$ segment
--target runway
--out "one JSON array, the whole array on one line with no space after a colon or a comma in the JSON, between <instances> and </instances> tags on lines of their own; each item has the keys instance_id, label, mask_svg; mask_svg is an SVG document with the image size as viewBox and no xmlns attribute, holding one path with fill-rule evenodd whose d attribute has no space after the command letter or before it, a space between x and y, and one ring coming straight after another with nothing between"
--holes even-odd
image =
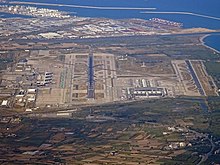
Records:
<instances>
[{"instance_id":1,"label":"runway","mask_svg":"<svg viewBox=\"0 0 220 165\"><path fill-rule=\"evenodd\" d=\"M190 61L191 60L186 60L186 63L188 67L194 81L199 91L199 92L202 96L206 96L206 94L203 88L197 75Z\"/></svg>"}]
</instances>

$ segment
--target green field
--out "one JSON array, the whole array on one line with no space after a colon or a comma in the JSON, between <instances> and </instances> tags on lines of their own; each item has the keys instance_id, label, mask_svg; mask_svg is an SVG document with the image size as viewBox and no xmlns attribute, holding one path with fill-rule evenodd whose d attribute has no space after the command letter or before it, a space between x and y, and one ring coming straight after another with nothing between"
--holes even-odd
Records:
<instances>
[{"instance_id":1,"label":"green field","mask_svg":"<svg viewBox=\"0 0 220 165\"><path fill-rule=\"evenodd\" d=\"M127 103L115 103L83 108L78 112L73 113L73 118L66 119L32 118L23 117L21 124L20 129L15 132L17 136L13 138L3 137L0 138L1 145L8 149L0 156L0 160L14 153L16 159L20 159L19 155L28 150L34 151L40 149L45 155L36 155L27 161L20 162L31 164L36 161L40 163L47 161L51 161L54 163L68 162L74 164L80 164L92 162L100 163L100 160L89 160L95 157L99 156L99 159L107 160L113 163L115 160L108 156L112 151L117 151L118 156L115 159L126 164L126 161L138 161L143 164L144 160L138 157L146 158L151 155L158 156L167 156L172 153L175 153L175 150L167 150L163 148L170 143L185 141L185 135L181 132L171 132L167 135L163 135L162 132L167 131L168 126L184 127L185 123L193 123L187 128L201 132L212 134L215 138L219 137L220 116L219 105L217 96L206 100L199 98L168 98L157 100L150 100L138 101ZM192 141L193 146L184 148L185 152L170 159L158 159L158 161L167 164L180 164L185 161L188 164L196 164L200 159L198 155L210 151L210 144L205 141L196 140ZM85 119L89 115L104 117L110 117L115 120L98 121ZM213 113L204 112L200 106L201 102L207 102ZM50 148L41 148L45 144L51 144ZM133 155L132 152L137 152L137 155ZM187 144L190 141L186 140ZM212 159L218 159L216 157Z\"/></svg>"},{"instance_id":2,"label":"green field","mask_svg":"<svg viewBox=\"0 0 220 165\"><path fill-rule=\"evenodd\" d=\"M220 88L220 63L218 62L205 62L206 69L209 75L210 74L212 76L218 88Z\"/></svg>"}]
</instances>

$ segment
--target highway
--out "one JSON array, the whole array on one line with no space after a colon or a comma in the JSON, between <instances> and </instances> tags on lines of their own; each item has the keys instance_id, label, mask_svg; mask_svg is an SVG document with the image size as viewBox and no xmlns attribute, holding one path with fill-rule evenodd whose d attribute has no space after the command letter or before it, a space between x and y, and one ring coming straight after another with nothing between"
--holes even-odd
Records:
<instances>
[{"instance_id":1,"label":"highway","mask_svg":"<svg viewBox=\"0 0 220 165\"><path fill-rule=\"evenodd\" d=\"M211 138L207 137L207 138L210 142L211 146L211 150L209 152L202 156L202 158L198 164L196 165L200 165L204 162L212 155L215 148L215 145L212 139L212 136Z\"/></svg>"}]
</instances>

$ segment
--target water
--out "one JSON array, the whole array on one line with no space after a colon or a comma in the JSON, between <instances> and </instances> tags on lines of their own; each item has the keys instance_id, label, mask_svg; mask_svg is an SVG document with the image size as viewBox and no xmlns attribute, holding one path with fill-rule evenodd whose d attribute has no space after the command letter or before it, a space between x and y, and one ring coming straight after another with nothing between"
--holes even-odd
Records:
<instances>
[{"instance_id":1,"label":"water","mask_svg":"<svg viewBox=\"0 0 220 165\"><path fill-rule=\"evenodd\" d=\"M182 1L172 0L19 0L22 1L26 1L46 3L70 4L78 5L99 6L124 7L154 8L158 9L154 11L176 11L191 12L201 14L218 17L220 18L220 13L218 9L220 5L220 0L212 0L210 3L210 0L186 0ZM128 10L124 11L116 10L106 10L88 9L78 8L47 6L50 8L62 10L70 12L76 12L78 16L89 17L104 17L116 19L131 18L137 18L148 19L154 17L158 17L175 21L184 23L184 27L188 28L191 27L202 27L214 29L220 29L220 20L216 20L188 15L172 14L147 14L139 13L143 11L133 10ZM44 6L38 6L41 7L46 7Z\"/></svg>"},{"instance_id":2,"label":"water","mask_svg":"<svg viewBox=\"0 0 220 165\"><path fill-rule=\"evenodd\" d=\"M215 34L217 35L211 35L205 38L204 40L205 44L215 49L220 52L220 34Z\"/></svg>"},{"instance_id":3,"label":"water","mask_svg":"<svg viewBox=\"0 0 220 165\"><path fill-rule=\"evenodd\" d=\"M17 14L13 14L0 12L0 18L13 18L17 17L24 18L31 18L31 16L26 16Z\"/></svg>"},{"instance_id":4,"label":"water","mask_svg":"<svg viewBox=\"0 0 220 165\"><path fill-rule=\"evenodd\" d=\"M220 0L176 0L17 0L20 1L24 1L44 3L51 3L76 5L114 7L128 7L151 8L155 8L157 9L152 11L160 11L177 12L175 11L182 12L188 12L206 15L220 18L220 12L219 8L220 4ZM75 8L70 7L48 6L38 6L38 7L54 9L75 13L74 15L85 17L103 17L115 19L135 18L148 19L155 17L157 17L183 23L185 28L201 27L205 28L214 29L220 29L220 20L216 20L208 18L204 18L190 15L172 14L143 14L141 10L99 10L95 9ZM219 50L220 50L220 45L218 44L220 39L219 35L216 36L205 38L205 42L210 46ZM149 11L148 9L144 11Z\"/></svg>"}]
</instances>

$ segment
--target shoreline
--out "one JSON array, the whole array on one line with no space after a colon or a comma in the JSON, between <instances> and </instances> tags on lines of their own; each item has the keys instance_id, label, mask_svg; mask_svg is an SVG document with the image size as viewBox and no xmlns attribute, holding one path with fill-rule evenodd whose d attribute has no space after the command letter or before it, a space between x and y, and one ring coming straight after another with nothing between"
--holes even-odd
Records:
<instances>
[{"instance_id":1,"label":"shoreline","mask_svg":"<svg viewBox=\"0 0 220 165\"><path fill-rule=\"evenodd\" d=\"M91 9L104 10L155 10L158 8L151 7L147 8L135 7L116 7L108 6L110 7L102 6L98 6L82 5L68 4L64 4L48 3L32 2L24 2L16 1L12 1L10 2L9 3L9 4L26 5L33 5L50 6L64 7L77 8Z\"/></svg>"},{"instance_id":2,"label":"shoreline","mask_svg":"<svg viewBox=\"0 0 220 165\"><path fill-rule=\"evenodd\" d=\"M202 45L209 49L214 51L214 53L216 53L220 54L220 50L218 50L206 44L204 40L206 39L204 38L206 38L212 35L213 34L208 34L206 35L205 35L199 38L200 41Z\"/></svg>"},{"instance_id":3,"label":"shoreline","mask_svg":"<svg viewBox=\"0 0 220 165\"><path fill-rule=\"evenodd\" d=\"M199 17L211 19L220 21L218 20L220 20L220 17L218 17L207 15L196 13L184 11L174 11L176 12L170 11L161 11L163 12L159 11L143 11L145 12L141 12L139 13L146 14L174 14L185 15L189 15Z\"/></svg>"}]
</instances>

